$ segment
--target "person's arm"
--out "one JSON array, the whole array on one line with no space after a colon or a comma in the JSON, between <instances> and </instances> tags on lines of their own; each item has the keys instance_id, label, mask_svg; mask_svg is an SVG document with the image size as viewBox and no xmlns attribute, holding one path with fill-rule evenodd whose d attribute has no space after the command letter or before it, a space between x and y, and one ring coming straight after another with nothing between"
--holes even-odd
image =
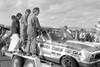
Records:
<instances>
[{"instance_id":1,"label":"person's arm","mask_svg":"<svg viewBox=\"0 0 100 67\"><path fill-rule=\"evenodd\" d=\"M10 31L11 31L9 35L8 34L7 38L10 38L15 30L15 23L13 21L10 29Z\"/></svg>"},{"instance_id":2,"label":"person's arm","mask_svg":"<svg viewBox=\"0 0 100 67\"><path fill-rule=\"evenodd\" d=\"M36 18L36 28L40 29L41 31L41 28L38 18Z\"/></svg>"},{"instance_id":3,"label":"person's arm","mask_svg":"<svg viewBox=\"0 0 100 67\"><path fill-rule=\"evenodd\" d=\"M28 22L27 24L27 19L24 15L22 18L23 23L24 21L25 26L27 26Z\"/></svg>"}]
</instances>

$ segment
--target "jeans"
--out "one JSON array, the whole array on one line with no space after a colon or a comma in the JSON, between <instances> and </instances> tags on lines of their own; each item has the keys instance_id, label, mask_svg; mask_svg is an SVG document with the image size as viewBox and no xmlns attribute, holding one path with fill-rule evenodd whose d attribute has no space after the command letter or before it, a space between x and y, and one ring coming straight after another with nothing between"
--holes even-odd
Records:
<instances>
[{"instance_id":1,"label":"jeans","mask_svg":"<svg viewBox=\"0 0 100 67\"><path fill-rule=\"evenodd\" d=\"M28 41L26 47L26 52L29 53L36 54L36 38L31 36L28 36Z\"/></svg>"}]
</instances>

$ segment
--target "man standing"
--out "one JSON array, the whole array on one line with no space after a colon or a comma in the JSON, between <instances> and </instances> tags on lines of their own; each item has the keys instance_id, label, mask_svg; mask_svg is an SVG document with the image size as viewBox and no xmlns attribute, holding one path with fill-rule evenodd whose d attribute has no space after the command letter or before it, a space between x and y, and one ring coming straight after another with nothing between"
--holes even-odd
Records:
<instances>
[{"instance_id":1,"label":"man standing","mask_svg":"<svg viewBox=\"0 0 100 67\"><path fill-rule=\"evenodd\" d=\"M11 17L12 21L11 32L8 36L9 38L11 35L11 40L8 50L9 51L13 52L14 51L18 48L19 44L18 46L20 32L20 26L19 21L22 15L23 14L19 13L15 16L14 15Z\"/></svg>"},{"instance_id":2,"label":"man standing","mask_svg":"<svg viewBox=\"0 0 100 67\"><path fill-rule=\"evenodd\" d=\"M21 17L20 28L20 33L21 41L22 45L20 46L25 45L26 45L27 35L27 30L28 22L28 18L31 12L31 10L30 9L26 9L25 14L25 15Z\"/></svg>"},{"instance_id":3,"label":"man standing","mask_svg":"<svg viewBox=\"0 0 100 67\"><path fill-rule=\"evenodd\" d=\"M83 28L82 30L81 28L79 37L81 41L86 41L86 32Z\"/></svg>"},{"instance_id":4,"label":"man standing","mask_svg":"<svg viewBox=\"0 0 100 67\"><path fill-rule=\"evenodd\" d=\"M73 39L71 31L70 31L66 25L65 24L63 34L65 38L72 39ZM69 35L70 35L70 36L69 37Z\"/></svg>"},{"instance_id":5,"label":"man standing","mask_svg":"<svg viewBox=\"0 0 100 67\"><path fill-rule=\"evenodd\" d=\"M64 28L70 35L71 33L71 32L65 24Z\"/></svg>"},{"instance_id":6,"label":"man standing","mask_svg":"<svg viewBox=\"0 0 100 67\"><path fill-rule=\"evenodd\" d=\"M36 38L38 34L37 33L37 29L41 29L37 16L38 15L40 11L38 7L35 7L32 12L33 12L32 18L29 23L28 26L27 32L28 38L28 42L26 48L26 50L27 54L25 55L32 55L30 54L35 55L36 55Z\"/></svg>"},{"instance_id":7,"label":"man standing","mask_svg":"<svg viewBox=\"0 0 100 67\"><path fill-rule=\"evenodd\" d=\"M17 28L16 28L19 35L20 37L20 20L22 16L22 14L21 13L17 13L16 16Z\"/></svg>"}]
</instances>

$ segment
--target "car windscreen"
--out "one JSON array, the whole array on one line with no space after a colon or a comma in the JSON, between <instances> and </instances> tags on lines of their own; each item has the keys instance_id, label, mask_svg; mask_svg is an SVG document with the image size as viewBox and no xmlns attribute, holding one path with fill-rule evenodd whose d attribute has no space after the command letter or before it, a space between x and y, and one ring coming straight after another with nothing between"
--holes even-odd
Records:
<instances>
[{"instance_id":1,"label":"car windscreen","mask_svg":"<svg viewBox=\"0 0 100 67\"><path fill-rule=\"evenodd\" d=\"M68 40L72 40L73 39L71 35L69 34L67 33L69 32L65 33L67 36L66 38L63 31L58 31L60 30L57 31L52 31L50 34L52 41L60 42L64 40L62 39Z\"/></svg>"}]
</instances>

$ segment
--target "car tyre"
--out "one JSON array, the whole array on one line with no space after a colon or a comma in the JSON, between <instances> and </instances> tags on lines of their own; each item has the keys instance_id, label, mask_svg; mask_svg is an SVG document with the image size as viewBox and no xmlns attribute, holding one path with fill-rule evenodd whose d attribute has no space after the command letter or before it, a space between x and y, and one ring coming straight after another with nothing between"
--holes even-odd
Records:
<instances>
[{"instance_id":1,"label":"car tyre","mask_svg":"<svg viewBox=\"0 0 100 67\"><path fill-rule=\"evenodd\" d=\"M23 67L24 62L22 61L24 61L23 58L22 58L18 56L14 56L12 60L12 67Z\"/></svg>"},{"instance_id":2,"label":"car tyre","mask_svg":"<svg viewBox=\"0 0 100 67\"><path fill-rule=\"evenodd\" d=\"M61 66L64 67L79 67L78 63L77 62L74 58L67 56L69 57L66 56L62 58L61 61Z\"/></svg>"},{"instance_id":3,"label":"car tyre","mask_svg":"<svg viewBox=\"0 0 100 67\"><path fill-rule=\"evenodd\" d=\"M26 60L25 65L24 63L24 67L36 67L35 64L36 63L32 60Z\"/></svg>"}]
</instances>

